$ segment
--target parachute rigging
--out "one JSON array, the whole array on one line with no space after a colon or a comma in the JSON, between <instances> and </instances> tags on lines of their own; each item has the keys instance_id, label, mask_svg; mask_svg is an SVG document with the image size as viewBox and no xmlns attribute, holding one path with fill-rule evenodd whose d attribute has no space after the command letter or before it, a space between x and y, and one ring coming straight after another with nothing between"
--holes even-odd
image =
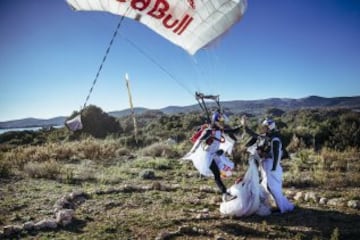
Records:
<instances>
[{"instance_id":1,"label":"parachute rigging","mask_svg":"<svg viewBox=\"0 0 360 240\"><path fill-rule=\"evenodd\" d=\"M209 113L208 107L205 101L205 99L209 99L215 101L216 104L219 109L221 110L220 102L219 97L219 95L206 95L202 93L198 92L196 92L195 95L196 100L197 100L199 105L202 110L206 113L207 123L210 124L211 120L210 115L210 111Z\"/></svg>"},{"instance_id":2,"label":"parachute rigging","mask_svg":"<svg viewBox=\"0 0 360 240\"><path fill-rule=\"evenodd\" d=\"M91 87L83 105L78 114L74 117L66 121L65 120L65 125L69 130L74 131L80 130L84 127L83 126L81 119L81 114L82 112L86 107L88 100L89 100L95 86L102 70L105 62L109 53L120 28L125 17L126 16L122 16L119 21L107 48L103 58L93 81Z\"/></svg>"},{"instance_id":3,"label":"parachute rigging","mask_svg":"<svg viewBox=\"0 0 360 240\"><path fill-rule=\"evenodd\" d=\"M210 133L208 130L207 134L202 134L208 129L211 124L212 120L210 116L210 112L208 106L205 101L206 100L211 100L215 101L217 109L221 114L224 119L225 122L228 122L228 117L224 113L220 103L220 96L218 95L206 95L202 93L196 91L195 96L195 97L199 104L203 112L205 112L206 116L206 123L204 124L196 131L195 132L190 139L192 143L195 143L201 136L203 139L207 139L210 135ZM224 127L223 131L228 135L223 138L220 139L221 143L223 141L228 142L237 141L235 134L239 132L240 128L239 126L232 128L225 124L224 123ZM224 147L224 149L227 149L228 145L227 147ZM229 151L226 150L224 151L231 152L231 150ZM232 149L232 146L229 148Z\"/></svg>"},{"instance_id":4,"label":"parachute rigging","mask_svg":"<svg viewBox=\"0 0 360 240\"><path fill-rule=\"evenodd\" d=\"M74 10L93 11L103 11L122 16L119 22L104 56L88 94L79 115L72 119L68 120L65 124L70 130L75 131L82 128L81 119L81 113L85 108L101 72L115 38L125 17L135 20L145 25L166 39L186 50L189 54L194 55L198 50L207 46L218 39L236 23L241 19L245 12L247 7L247 0L204 0L206 1L192 0L183 1L177 0L94 0L90 1L86 0L65 0ZM219 96L207 95L197 92L195 96L200 106L206 113L208 122L210 123L210 114L206 105L204 99L209 99L214 100L220 109ZM190 92L183 83L179 81L168 71L158 63L152 57L137 46L131 41L125 38L134 47L186 90ZM77 124L67 125L74 120ZM79 126L73 129L72 126Z\"/></svg>"}]
</instances>

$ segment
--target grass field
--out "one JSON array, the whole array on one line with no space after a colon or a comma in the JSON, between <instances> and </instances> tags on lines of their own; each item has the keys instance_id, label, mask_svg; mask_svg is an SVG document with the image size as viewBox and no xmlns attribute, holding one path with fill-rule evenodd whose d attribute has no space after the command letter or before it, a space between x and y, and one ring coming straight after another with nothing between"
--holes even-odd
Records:
<instances>
[{"instance_id":1,"label":"grass field","mask_svg":"<svg viewBox=\"0 0 360 240\"><path fill-rule=\"evenodd\" d=\"M360 239L360 209L346 206L348 200L360 200L359 164L358 151L352 150L341 153L325 149L319 153L308 150L303 150L283 162L284 170L284 190L296 205L295 212L283 214L276 212L266 217L254 216L239 218L222 216L219 211L221 198L212 179L200 177L190 162L180 160L176 158L161 157L153 150L153 156L145 156L144 151L133 153L123 150L114 151L114 155L103 157L101 148L112 151L109 144L106 148L104 144L91 149L98 149L96 153L82 153L78 145L76 151L83 157L69 157L72 147L63 146L63 151L55 151L53 146L52 152L57 152L58 156L44 157L45 152L44 148L32 150L23 148L15 153L11 152L2 155L0 186L0 230L10 225L21 225L30 221L37 222L43 219L54 218L54 204L62 197L72 192L85 192L84 197L73 202L75 216L70 224L52 229L24 231L23 229L10 237L16 239L239 239ZM316 192L317 196L329 199L336 198L344 198L344 204L328 205L309 200L293 200L293 195L299 192ZM233 176L225 180L226 186L231 186L236 178L246 171L246 161L238 164ZM8 162L17 157L17 165ZM20 159L24 155L31 160Z\"/></svg>"}]
</instances>

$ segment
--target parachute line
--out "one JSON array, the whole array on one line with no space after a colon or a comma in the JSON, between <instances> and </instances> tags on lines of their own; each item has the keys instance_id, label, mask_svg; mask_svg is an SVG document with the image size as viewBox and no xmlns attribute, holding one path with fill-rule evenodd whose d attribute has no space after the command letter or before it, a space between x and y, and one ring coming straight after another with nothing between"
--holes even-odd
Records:
<instances>
[{"instance_id":1,"label":"parachute line","mask_svg":"<svg viewBox=\"0 0 360 240\"><path fill-rule=\"evenodd\" d=\"M104 64L110 51L114 41L116 37L124 19L126 17L126 13L125 15L121 16L120 20L114 32L111 40L107 48L104 56L99 67L95 77L92 83L92 85L87 96L82 108L80 112L86 107L88 100L89 100L96 83L99 77ZM129 8L128 8L126 12L127 12Z\"/></svg>"},{"instance_id":2,"label":"parachute line","mask_svg":"<svg viewBox=\"0 0 360 240\"><path fill-rule=\"evenodd\" d=\"M192 96L194 97L194 95L191 90L182 83L182 82L175 78L175 76L171 73L164 67L159 63L152 57L147 53L139 47L132 41L120 33L121 36L132 46L141 54L155 65L161 70L165 73L174 81L187 92Z\"/></svg>"}]
</instances>

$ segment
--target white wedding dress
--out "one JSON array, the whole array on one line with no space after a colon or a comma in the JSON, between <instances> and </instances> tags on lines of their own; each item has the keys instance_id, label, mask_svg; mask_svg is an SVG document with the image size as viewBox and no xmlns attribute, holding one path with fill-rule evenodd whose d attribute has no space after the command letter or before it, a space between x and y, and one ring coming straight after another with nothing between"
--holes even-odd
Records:
<instances>
[{"instance_id":1,"label":"white wedding dress","mask_svg":"<svg viewBox=\"0 0 360 240\"><path fill-rule=\"evenodd\" d=\"M243 179L234 185L228 190L230 194L236 196L237 198L233 200L221 203L220 208L220 212L225 215L235 216L239 217L244 216L248 216L254 214L265 216L271 214L270 206L269 201L269 195L265 188L260 183L259 176L259 172L255 161L260 160L256 152L256 148L251 148L251 146L248 150L251 154L249 160L249 167Z\"/></svg>"}]
</instances>

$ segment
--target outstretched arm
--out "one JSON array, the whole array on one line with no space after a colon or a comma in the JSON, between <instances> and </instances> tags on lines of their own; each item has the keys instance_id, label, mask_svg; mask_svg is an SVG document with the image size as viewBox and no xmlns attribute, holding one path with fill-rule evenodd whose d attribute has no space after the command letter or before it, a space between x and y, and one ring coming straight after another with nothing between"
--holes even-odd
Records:
<instances>
[{"instance_id":1,"label":"outstretched arm","mask_svg":"<svg viewBox=\"0 0 360 240\"><path fill-rule=\"evenodd\" d=\"M244 127L244 131L252 137L254 138L258 138L260 135L255 132L246 126Z\"/></svg>"},{"instance_id":2,"label":"outstretched arm","mask_svg":"<svg viewBox=\"0 0 360 240\"><path fill-rule=\"evenodd\" d=\"M241 125L242 125L245 132L246 133L250 135L250 136L254 138L258 138L259 136L260 135L254 132L254 131L247 127L247 118L246 116L242 116L241 121Z\"/></svg>"}]
</instances>

